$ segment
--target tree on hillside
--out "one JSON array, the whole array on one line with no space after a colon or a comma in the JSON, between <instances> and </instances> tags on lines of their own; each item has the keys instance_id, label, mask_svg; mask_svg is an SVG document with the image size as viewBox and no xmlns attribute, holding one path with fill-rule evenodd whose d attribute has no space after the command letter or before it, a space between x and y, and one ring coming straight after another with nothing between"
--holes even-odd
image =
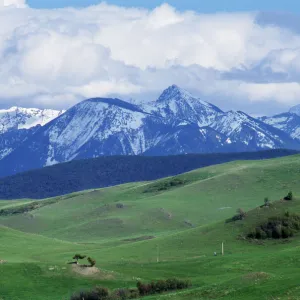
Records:
<instances>
[{"instance_id":1,"label":"tree on hillside","mask_svg":"<svg viewBox=\"0 0 300 300\"><path fill-rule=\"evenodd\" d=\"M242 220L246 217L246 213L243 209L239 208L238 210L237 208L237 213L240 220Z\"/></svg>"},{"instance_id":2,"label":"tree on hillside","mask_svg":"<svg viewBox=\"0 0 300 300\"><path fill-rule=\"evenodd\" d=\"M270 205L270 201L268 197L265 197L264 200L264 204L266 207Z\"/></svg>"},{"instance_id":3,"label":"tree on hillside","mask_svg":"<svg viewBox=\"0 0 300 300\"><path fill-rule=\"evenodd\" d=\"M287 200L293 200L293 194L291 190L284 199Z\"/></svg>"},{"instance_id":4,"label":"tree on hillside","mask_svg":"<svg viewBox=\"0 0 300 300\"><path fill-rule=\"evenodd\" d=\"M87 257L84 255L79 254L75 254L73 258L74 260L75 258L77 265L78 263L78 261L83 259Z\"/></svg>"},{"instance_id":5,"label":"tree on hillside","mask_svg":"<svg viewBox=\"0 0 300 300\"><path fill-rule=\"evenodd\" d=\"M96 260L95 260L90 257L87 258L87 259L90 264L90 267L92 267L96 265Z\"/></svg>"}]
</instances>

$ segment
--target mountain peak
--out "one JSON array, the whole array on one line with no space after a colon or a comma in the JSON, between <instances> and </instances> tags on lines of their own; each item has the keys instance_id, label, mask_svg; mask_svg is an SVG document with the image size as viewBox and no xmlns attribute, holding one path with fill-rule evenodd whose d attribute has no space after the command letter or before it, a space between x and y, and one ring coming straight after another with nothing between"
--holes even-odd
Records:
<instances>
[{"instance_id":1,"label":"mountain peak","mask_svg":"<svg viewBox=\"0 0 300 300\"><path fill-rule=\"evenodd\" d=\"M179 100L191 98L194 98L190 93L185 90L174 84L174 85L169 86L168 88L164 90L160 96L157 101L160 102L168 101L168 100L172 99Z\"/></svg>"},{"instance_id":2,"label":"mountain peak","mask_svg":"<svg viewBox=\"0 0 300 300\"><path fill-rule=\"evenodd\" d=\"M300 104L299 104L295 106L290 109L289 112L297 115L300 116Z\"/></svg>"}]
</instances>

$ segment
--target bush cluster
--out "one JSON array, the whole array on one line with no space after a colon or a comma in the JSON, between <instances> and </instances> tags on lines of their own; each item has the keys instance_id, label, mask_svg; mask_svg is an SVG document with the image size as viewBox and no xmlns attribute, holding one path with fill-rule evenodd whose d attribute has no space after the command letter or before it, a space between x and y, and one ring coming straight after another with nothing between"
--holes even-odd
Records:
<instances>
[{"instance_id":1,"label":"bush cluster","mask_svg":"<svg viewBox=\"0 0 300 300\"><path fill-rule=\"evenodd\" d=\"M168 190L175 187L181 186L187 183L188 182L179 178L173 178L171 179L162 181L149 185L144 191L144 193L150 193L164 191Z\"/></svg>"},{"instance_id":2,"label":"bush cluster","mask_svg":"<svg viewBox=\"0 0 300 300\"><path fill-rule=\"evenodd\" d=\"M109 290L106 288L100 287L96 287L96 288L90 291L83 291L77 294L75 294L72 296L71 296L70 300L83 300L81 299L88 300L101 300L108 299L109 295Z\"/></svg>"},{"instance_id":3,"label":"bush cluster","mask_svg":"<svg viewBox=\"0 0 300 300\"><path fill-rule=\"evenodd\" d=\"M164 280L154 281L150 283L137 282L137 288L133 289L119 289L111 292L106 288L101 287L97 287L90 291L84 291L79 293L72 296L70 300L121 300L134 299L145 296L164 293L170 291L180 290L189 288L192 284L186 280L170 279Z\"/></svg>"},{"instance_id":4,"label":"bush cluster","mask_svg":"<svg viewBox=\"0 0 300 300\"><path fill-rule=\"evenodd\" d=\"M247 215L245 211L243 209L239 208L238 210L237 208L237 214L235 215L231 218L226 220L226 224L227 223L233 222L245 219Z\"/></svg>"},{"instance_id":5,"label":"bush cluster","mask_svg":"<svg viewBox=\"0 0 300 300\"><path fill-rule=\"evenodd\" d=\"M139 292L141 296L145 296L154 294L158 294L163 293L169 291L180 290L188 288L191 285L189 281L184 281L176 279L169 279L165 280L161 280L154 282L149 283L151 284L144 284L140 282L137 283L137 287Z\"/></svg>"},{"instance_id":6,"label":"bush cluster","mask_svg":"<svg viewBox=\"0 0 300 300\"><path fill-rule=\"evenodd\" d=\"M293 236L296 232L300 231L300 216L293 214L286 213L281 217L275 217L269 218L267 222L257 227L250 232L246 237L253 239L285 239Z\"/></svg>"},{"instance_id":7,"label":"bush cluster","mask_svg":"<svg viewBox=\"0 0 300 300\"><path fill-rule=\"evenodd\" d=\"M119 289L112 292L107 300L118 300L135 299L140 297L140 295L138 289L130 289L122 288L124 289Z\"/></svg>"}]
</instances>

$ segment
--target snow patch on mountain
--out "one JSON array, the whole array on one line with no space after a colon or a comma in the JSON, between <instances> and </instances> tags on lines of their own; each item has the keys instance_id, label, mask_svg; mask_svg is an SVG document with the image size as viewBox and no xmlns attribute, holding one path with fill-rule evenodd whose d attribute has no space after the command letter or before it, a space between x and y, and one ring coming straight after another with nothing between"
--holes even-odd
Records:
<instances>
[{"instance_id":1,"label":"snow patch on mountain","mask_svg":"<svg viewBox=\"0 0 300 300\"><path fill-rule=\"evenodd\" d=\"M284 147L287 137L283 132L282 134L275 129L270 126L266 125L262 122L240 111L230 111L223 114L216 118L215 122L211 126L211 127L227 136L226 143L241 143L249 147L249 150L256 149L271 149L279 147ZM290 139L290 143L293 143L292 139Z\"/></svg>"},{"instance_id":2,"label":"snow patch on mountain","mask_svg":"<svg viewBox=\"0 0 300 300\"><path fill-rule=\"evenodd\" d=\"M145 110L157 115L164 119L164 122L170 123L174 125L184 124L196 124L200 127L207 126L212 123L216 116L223 113L219 108L213 105L198 98L193 97L190 93L182 89L175 85L172 85L164 91L156 101L149 103L145 106Z\"/></svg>"},{"instance_id":3,"label":"snow patch on mountain","mask_svg":"<svg viewBox=\"0 0 300 300\"><path fill-rule=\"evenodd\" d=\"M277 115L270 117L263 117L259 119L269 125L270 125L283 131L295 139L299 139L300 141L300 115L298 115L294 113L285 113Z\"/></svg>"},{"instance_id":4,"label":"snow patch on mountain","mask_svg":"<svg viewBox=\"0 0 300 300\"><path fill-rule=\"evenodd\" d=\"M300 116L300 104L298 105L297 105L293 107L289 110L289 112L297 115Z\"/></svg>"},{"instance_id":5,"label":"snow patch on mountain","mask_svg":"<svg viewBox=\"0 0 300 300\"><path fill-rule=\"evenodd\" d=\"M123 138L119 137L119 141L124 153L120 154L139 154L145 151L146 147L146 142L143 132L139 130L143 126L143 121L148 115L140 111L133 111L128 107L121 107L103 99L99 98L97 102L93 99L87 100L76 105L61 117L47 129L46 133L49 137L49 142L52 147L51 154L52 160L56 161L57 157L62 161L71 160L78 154L78 150L86 145L90 140L94 143L100 143L118 135L123 135ZM127 153L127 143L129 143L132 153Z\"/></svg>"},{"instance_id":6,"label":"snow patch on mountain","mask_svg":"<svg viewBox=\"0 0 300 300\"><path fill-rule=\"evenodd\" d=\"M0 109L0 133L4 133L9 130L16 129L28 129L39 125L43 126L54 119L61 115L65 111L52 110L48 109L24 108L14 106L8 109Z\"/></svg>"}]
</instances>

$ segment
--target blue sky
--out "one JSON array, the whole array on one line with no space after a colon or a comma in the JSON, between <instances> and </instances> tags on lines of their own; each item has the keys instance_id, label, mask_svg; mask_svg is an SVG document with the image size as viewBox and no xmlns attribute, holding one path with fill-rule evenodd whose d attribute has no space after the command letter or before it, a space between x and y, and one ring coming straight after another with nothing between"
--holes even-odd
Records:
<instances>
[{"instance_id":1,"label":"blue sky","mask_svg":"<svg viewBox=\"0 0 300 300\"><path fill-rule=\"evenodd\" d=\"M207 1L195 0L171 0L167 1L155 0L111 0L106 2L108 3L125 6L136 6L152 8L166 2L180 10L190 9L205 13L219 11L251 11L255 10L272 11L287 11L296 13L300 12L300 0L223 0L211 0ZM29 0L28 2L31 7L42 8L51 8L71 6L86 6L99 3L102 1L92 0Z\"/></svg>"}]
</instances>

